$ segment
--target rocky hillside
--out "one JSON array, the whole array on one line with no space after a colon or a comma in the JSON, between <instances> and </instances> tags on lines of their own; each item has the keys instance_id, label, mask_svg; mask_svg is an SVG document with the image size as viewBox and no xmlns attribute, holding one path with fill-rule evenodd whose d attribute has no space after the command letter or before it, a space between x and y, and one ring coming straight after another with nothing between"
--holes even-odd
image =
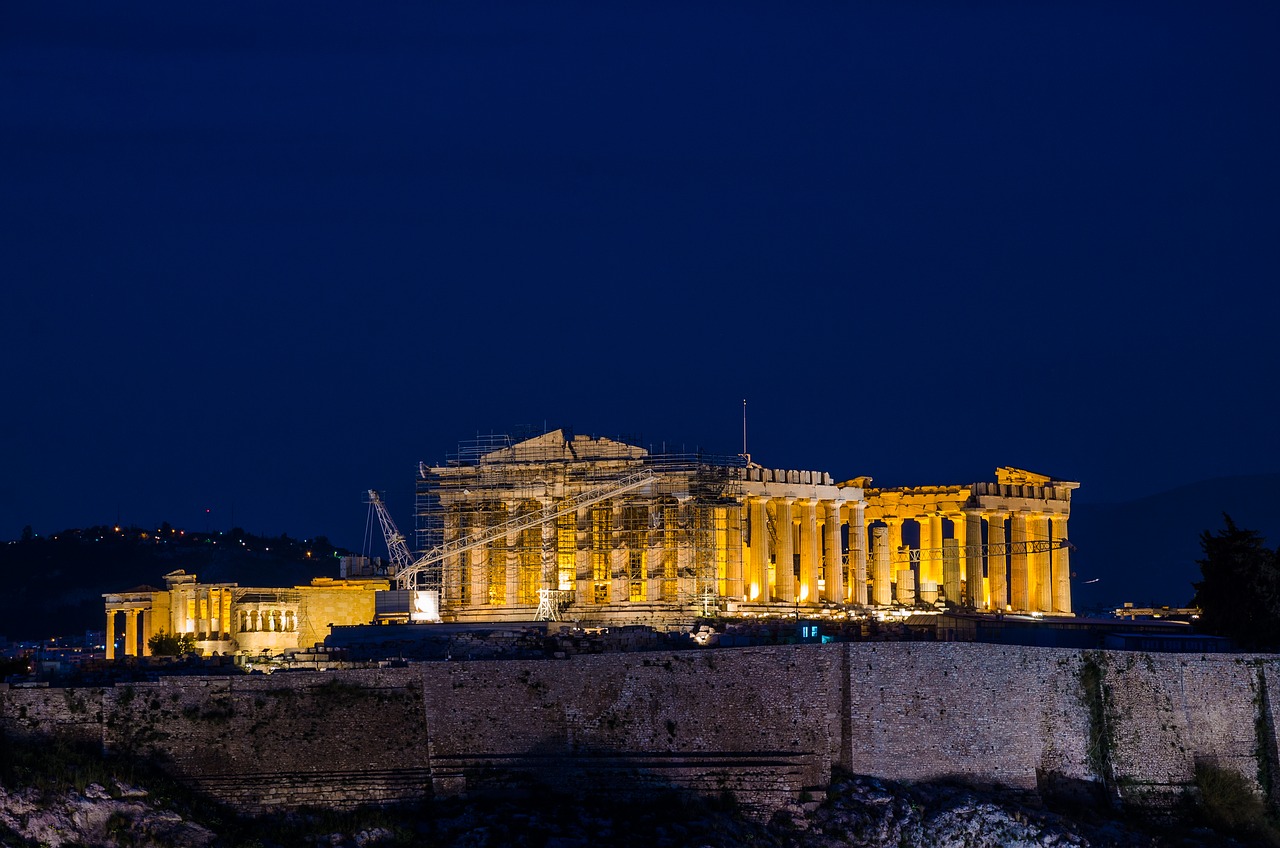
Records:
<instances>
[{"instance_id":1,"label":"rocky hillside","mask_svg":"<svg viewBox=\"0 0 1280 848\"><path fill-rule=\"evenodd\" d=\"M780 848L835 848L839 846L911 848L1043 848L1047 846L1183 846L1280 845L1271 826L1234 822L1236 838L1191 819L1160 825L1126 822L1107 816L1108 808L1077 807L1068 814L1030 806L1009 798L949 785L901 785L848 776L836 781L827 800L795 804L766 823L746 818L731 800L709 801L662 790L631 797L572 798L535 785L494 796L436 801L415 809L339 813L312 811L246 820L172 792L153 793L115 779L83 786L0 788L0 846L11 848L42 846L136 846L140 848L246 846L270 848L298 845L349 848L432 845L503 848L511 846L678 848L689 846Z\"/></svg>"}]
</instances>

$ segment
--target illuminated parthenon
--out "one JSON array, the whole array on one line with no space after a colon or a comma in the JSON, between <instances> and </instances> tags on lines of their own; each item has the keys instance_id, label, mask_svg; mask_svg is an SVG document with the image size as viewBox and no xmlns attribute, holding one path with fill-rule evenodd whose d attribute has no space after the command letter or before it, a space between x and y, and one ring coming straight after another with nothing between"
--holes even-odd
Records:
<instances>
[{"instance_id":1,"label":"illuminated parthenon","mask_svg":"<svg viewBox=\"0 0 1280 848\"><path fill-rule=\"evenodd\" d=\"M1071 600L1066 526L1074 484L1014 468L997 468L995 482L888 489L871 487L866 476L839 483L822 471L767 469L744 459L652 452L620 441L572 435L560 429L516 444L498 437L466 444L444 466L420 466L417 513L420 548L441 551L415 579L440 593L440 613L445 620L472 621L566 617L586 623L657 622L697 614L780 614L808 610L953 605L981 610L1070 615ZM628 484L614 496L593 498L580 507L574 501L624 478Z\"/></svg>"}]
</instances>

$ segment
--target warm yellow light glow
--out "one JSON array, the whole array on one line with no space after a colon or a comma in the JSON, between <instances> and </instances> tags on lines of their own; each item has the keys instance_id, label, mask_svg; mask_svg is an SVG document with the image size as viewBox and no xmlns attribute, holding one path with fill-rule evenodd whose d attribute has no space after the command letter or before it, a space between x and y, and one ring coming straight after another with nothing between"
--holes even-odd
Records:
<instances>
[{"instance_id":1,"label":"warm yellow light glow","mask_svg":"<svg viewBox=\"0 0 1280 848\"><path fill-rule=\"evenodd\" d=\"M758 583L754 582L750 584L749 597L752 601L758 599L760 592L760 588Z\"/></svg>"},{"instance_id":2,"label":"warm yellow light glow","mask_svg":"<svg viewBox=\"0 0 1280 848\"><path fill-rule=\"evenodd\" d=\"M799 596L799 601L804 602L807 600L809 592L809 586L802 586Z\"/></svg>"}]
</instances>

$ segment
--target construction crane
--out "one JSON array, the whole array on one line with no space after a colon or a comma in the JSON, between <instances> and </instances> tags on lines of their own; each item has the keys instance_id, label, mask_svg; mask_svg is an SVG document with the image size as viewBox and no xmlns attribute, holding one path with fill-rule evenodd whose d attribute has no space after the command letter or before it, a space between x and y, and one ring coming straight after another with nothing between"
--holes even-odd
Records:
<instances>
[{"instance_id":1,"label":"construction crane","mask_svg":"<svg viewBox=\"0 0 1280 848\"><path fill-rule=\"evenodd\" d=\"M375 491L369 490L369 502L378 514L391 560L391 576L400 589L423 589L440 593L443 589L443 563L447 558L491 544L495 540L552 522L560 517L624 493L656 482L657 478L653 471L644 469L605 482L541 509L488 528L482 533L462 539L454 539L430 550L415 560L409 552L404 538L387 512L381 499Z\"/></svg>"},{"instance_id":2,"label":"construction crane","mask_svg":"<svg viewBox=\"0 0 1280 848\"><path fill-rule=\"evenodd\" d=\"M400 532L388 512L378 492L374 490L368 490L368 502L377 514L387 546L391 565L391 574L396 574L412 566L414 559L407 546L405 538Z\"/></svg>"}]
</instances>

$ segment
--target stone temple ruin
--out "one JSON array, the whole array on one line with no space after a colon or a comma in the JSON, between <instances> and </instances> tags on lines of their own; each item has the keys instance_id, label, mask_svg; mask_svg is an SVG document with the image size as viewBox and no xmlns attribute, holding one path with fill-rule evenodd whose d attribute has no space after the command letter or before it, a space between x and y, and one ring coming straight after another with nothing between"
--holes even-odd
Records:
<instances>
[{"instance_id":1,"label":"stone temple ruin","mask_svg":"<svg viewBox=\"0 0 1280 848\"><path fill-rule=\"evenodd\" d=\"M774 615L943 603L977 610L1069 615L1071 610L1067 524L1075 484L1014 468L997 468L995 481L949 486L872 489L866 476L838 483L825 471L768 469L744 458L652 452L628 443L555 431L517 443L498 437L466 444L441 467L420 466L416 508L419 560L403 559L393 576L402 588L438 591L440 618L457 621L504 621L563 618L591 624L670 623L701 615Z\"/></svg>"},{"instance_id":2,"label":"stone temple ruin","mask_svg":"<svg viewBox=\"0 0 1280 848\"><path fill-rule=\"evenodd\" d=\"M250 589L231 584L205 585L180 571L166 576L166 590L145 587L106 596L108 645L123 614L126 654L146 653L146 640L157 630L195 634L204 653L282 652L322 642L330 626L388 621L501 622L563 620L590 626L645 624L662 627L708 616L838 615L949 606L978 611L1072 615L1067 524L1072 491L1080 485L1011 467L997 468L994 481L957 485L875 489L866 476L837 483L826 471L767 469L743 456L727 457L651 451L622 441L554 431L521 442L493 436L462 443L442 466L419 466L415 512L418 555L412 554L375 492L370 495L386 532L391 564L386 574L328 580L290 589Z\"/></svg>"}]
</instances>

